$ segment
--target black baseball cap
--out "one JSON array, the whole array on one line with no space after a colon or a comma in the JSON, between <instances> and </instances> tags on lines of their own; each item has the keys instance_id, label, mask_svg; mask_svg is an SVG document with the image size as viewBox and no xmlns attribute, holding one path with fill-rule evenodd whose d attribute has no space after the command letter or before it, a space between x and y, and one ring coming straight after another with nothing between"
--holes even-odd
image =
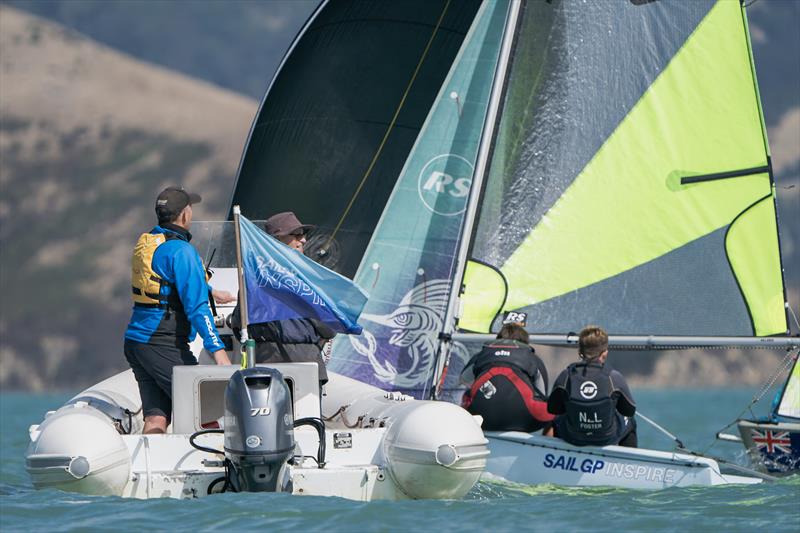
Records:
<instances>
[{"instance_id":1,"label":"black baseball cap","mask_svg":"<svg viewBox=\"0 0 800 533\"><path fill-rule=\"evenodd\" d=\"M166 188L158 195L155 206L156 213L159 220L174 219L188 205L196 204L201 202L201 197L197 194L187 192L181 187L175 186L171 186Z\"/></svg>"}]
</instances>

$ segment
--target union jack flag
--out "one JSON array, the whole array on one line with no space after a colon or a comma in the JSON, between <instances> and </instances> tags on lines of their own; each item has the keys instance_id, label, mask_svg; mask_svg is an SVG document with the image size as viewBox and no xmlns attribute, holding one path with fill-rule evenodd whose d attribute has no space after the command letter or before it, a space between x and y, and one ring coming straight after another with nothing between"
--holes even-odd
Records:
<instances>
[{"instance_id":1,"label":"union jack flag","mask_svg":"<svg viewBox=\"0 0 800 533\"><path fill-rule=\"evenodd\" d=\"M778 452L792 455L790 435L790 431L779 431L765 430L762 432L754 429L752 433L754 441L759 450L766 448L766 453L771 454Z\"/></svg>"}]
</instances>

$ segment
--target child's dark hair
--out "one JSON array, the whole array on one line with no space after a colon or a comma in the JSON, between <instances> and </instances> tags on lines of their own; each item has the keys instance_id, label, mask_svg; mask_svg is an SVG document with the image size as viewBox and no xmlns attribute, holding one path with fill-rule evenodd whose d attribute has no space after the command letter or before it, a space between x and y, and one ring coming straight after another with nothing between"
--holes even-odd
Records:
<instances>
[{"instance_id":1,"label":"child's dark hair","mask_svg":"<svg viewBox=\"0 0 800 533\"><path fill-rule=\"evenodd\" d=\"M527 344L529 343L529 334L521 325L511 323L503 325L497 336L498 339L506 339L515 340Z\"/></svg>"}]
</instances>

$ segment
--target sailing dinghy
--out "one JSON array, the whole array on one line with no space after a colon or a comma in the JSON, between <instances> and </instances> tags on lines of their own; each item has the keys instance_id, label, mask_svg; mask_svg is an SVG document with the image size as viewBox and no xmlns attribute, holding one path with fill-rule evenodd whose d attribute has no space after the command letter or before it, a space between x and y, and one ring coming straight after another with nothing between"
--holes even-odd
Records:
<instances>
[{"instance_id":1,"label":"sailing dinghy","mask_svg":"<svg viewBox=\"0 0 800 533\"><path fill-rule=\"evenodd\" d=\"M457 378L470 355L499 328L499 317L510 310L527 312L534 343L574 347L581 327L595 322L610 331L612 349L682 349L728 346L785 348L798 342L788 334L771 162L752 58L744 6L736 0L624 0L605 2L497 0L456 2L413 4L428 15L426 43L397 50L377 36L383 21L414 3L369 4L370 16L357 19L353 3L326 2L312 25L331 25L299 37L272 84L256 121L231 202L261 217L290 206L319 226L306 249L318 260L353 279L371 295L361 316L364 334L335 340L329 368L361 382L417 397L459 402L463 389ZM487 433L491 454L487 471L524 482L652 488L759 481L721 472L718 461L684 453L602 447L577 449L553 438ZM364 32L347 38L342 27ZM463 36L453 53L454 35Z\"/></svg>"},{"instance_id":2,"label":"sailing dinghy","mask_svg":"<svg viewBox=\"0 0 800 533\"><path fill-rule=\"evenodd\" d=\"M800 473L800 366L798 360L799 349L788 352L785 360L788 364L783 370L789 370L785 382L774 398L771 411L768 416L745 418L739 418L724 429L736 424L741 436L717 432L717 438L722 441L742 443L747 451L753 465L760 470L774 476L783 476ZM742 414L748 411L752 412L751 407L763 398L778 375L777 373L769 385L765 386L744 410Z\"/></svg>"}]
</instances>

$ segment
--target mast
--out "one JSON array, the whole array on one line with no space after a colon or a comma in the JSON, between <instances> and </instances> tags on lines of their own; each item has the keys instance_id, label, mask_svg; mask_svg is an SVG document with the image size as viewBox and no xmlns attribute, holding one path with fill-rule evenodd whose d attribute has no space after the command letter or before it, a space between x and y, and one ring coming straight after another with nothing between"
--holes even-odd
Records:
<instances>
[{"instance_id":1,"label":"mast","mask_svg":"<svg viewBox=\"0 0 800 533\"><path fill-rule=\"evenodd\" d=\"M456 321L460 313L460 304L461 286L467 262L473 228L476 220L485 175L494 132L496 126L512 48L521 7L521 0L513 0L510 5L498 64L496 70L484 128L481 138L472 184L461 233L462 237L457 253L453 279L443 321L443 330L440 334L439 344L433 378L432 397L438 396L438 385L446 368L452 341L451 337L456 327Z\"/></svg>"}]
</instances>

